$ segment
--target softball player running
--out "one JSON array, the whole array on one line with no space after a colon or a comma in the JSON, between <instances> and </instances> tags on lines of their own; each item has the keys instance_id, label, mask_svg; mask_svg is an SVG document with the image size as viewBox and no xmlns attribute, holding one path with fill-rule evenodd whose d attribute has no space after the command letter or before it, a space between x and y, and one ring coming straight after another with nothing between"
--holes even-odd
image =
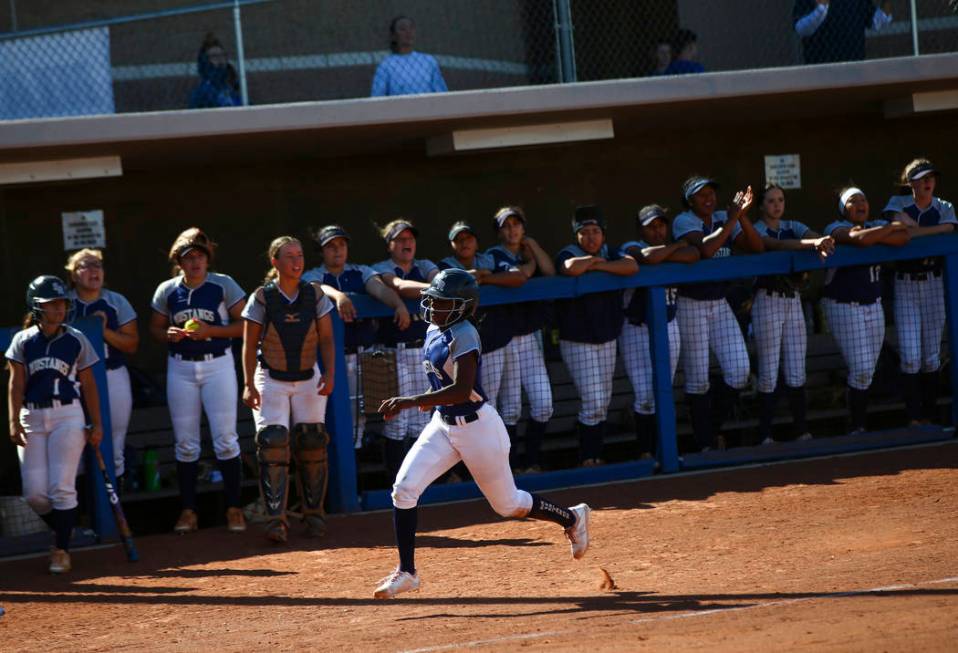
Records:
<instances>
[{"instance_id":1,"label":"softball player running","mask_svg":"<svg viewBox=\"0 0 958 653\"><path fill-rule=\"evenodd\" d=\"M324 427L327 397L333 390L335 357L331 317L332 303L323 293L319 281L301 282L305 261L301 242L289 235L273 239L268 254L272 267L263 285L254 291L243 310L244 326L243 339L244 403L253 409L257 430L256 439L261 491L269 521L266 530L267 538L280 543L287 541L288 523L285 511L288 494L290 446L296 463L298 484L301 496L303 520L310 536L325 535L324 503L328 476L327 448L330 438ZM317 350L322 358L323 372L317 367Z\"/></svg>"},{"instance_id":2,"label":"softball player running","mask_svg":"<svg viewBox=\"0 0 958 653\"><path fill-rule=\"evenodd\" d=\"M354 430L354 445L357 449L362 446L365 424L359 355L364 349L373 346L377 337L377 319L359 319L349 294L368 294L394 310L393 321L400 331L406 330L410 323L409 313L404 303L394 291L384 285L378 273L368 266L348 263L348 254L350 237L343 227L336 225L326 225L316 233L315 239L322 252L323 264L302 274L302 281L319 281L324 294L334 302L340 317L345 322L344 339L346 369L351 401Z\"/></svg>"},{"instance_id":3,"label":"softball player running","mask_svg":"<svg viewBox=\"0 0 958 653\"><path fill-rule=\"evenodd\" d=\"M420 578L414 561L418 498L432 482L461 460L468 468L480 489L495 511L503 517L520 518L528 517L556 522L562 526L571 544L573 558L581 559L589 547L590 508L585 504L564 508L536 495L517 489L509 465L509 439L504 424L495 409L488 403L480 382L481 346L479 334L471 321L479 304L479 287L473 276L460 268L441 271L422 294L423 317L430 325L427 331L423 362L432 390L410 397L394 397L383 402L379 409L386 419L392 419L403 410L414 409L424 412L436 408L429 422L404 459L393 487L394 525L400 562L398 567L377 586L374 596L381 599L392 598L401 593L420 589Z\"/></svg>"},{"instance_id":4,"label":"softball player running","mask_svg":"<svg viewBox=\"0 0 958 653\"><path fill-rule=\"evenodd\" d=\"M176 445L175 454L182 512L174 527L176 533L186 533L197 529L196 490L199 457L201 452L201 410L205 410L219 467L222 472L229 530L241 533L245 528L240 496L241 472L240 450L236 428L238 387L230 339L241 336L244 292L230 276L209 271L216 247L204 232L194 227L184 231L175 240L168 254L176 276L158 285L153 297L150 330L155 340L168 343L167 394Z\"/></svg>"},{"instance_id":5,"label":"softball player running","mask_svg":"<svg viewBox=\"0 0 958 653\"><path fill-rule=\"evenodd\" d=\"M626 321L619 337L618 346L635 395L633 407L639 456L643 458L654 457L656 450L655 408L648 326L646 322L647 289L627 289L623 295ZM626 242L619 251L634 258L639 265L666 262L695 263L700 257L698 250L681 241L669 243L666 211L659 204L642 207L637 216L637 229L641 240ZM676 315L677 288L666 288L666 298L671 379L675 374L680 352L680 335Z\"/></svg>"},{"instance_id":6,"label":"softball player running","mask_svg":"<svg viewBox=\"0 0 958 653\"><path fill-rule=\"evenodd\" d=\"M826 319L848 368L848 403L853 433L866 430L868 393L884 340L885 324L881 301L880 264L832 268L826 273L823 306ZM863 191L856 187L847 187L840 192L838 208L841 219L828 225L823 233L834 238L837 244L867 247L877 244L900 246L907 244L910 239L907 226L897 221L869 220L869 203Z\"/></svg>"},{"instance_id":7,"label":"softball player running","mask_svg":"<svg viewBox=\"0 0 958 653\"><path fill-rule=\"evenodd\" d=\"M726 297L730 283L722 281L683 286L679 291L677 312L682 346L681 358L685 377L685 387L696 444L704 450L714 447L725 448L725 438L713 433L712 406L720 408L715 421L718 426L734 405L738 392L746 386L749 376L749 360L743 335ZM728 211L716 211L718 183L707 177L693 176L684 181L682 201L687 210L676 217L672 225L673 237L697 248L702 259L732 256L733 248L745 252L762 252L764 248L760 237L746 216L752 201L751 187L737 193ZM723 387L714 389L709 395L709 349L715 354L723 373Z\"/></svg>"},{"instance_id":8,"label":"softball player running","mask_svg":"<svg viewBox=\"0 0 958 653\"><path fill-rule=\"evenodd\" d=\"M602 452L606 417L611 398L617 339L621 333L624 316L621 291L589 293L574 299L558 301L556 313L559 327L560 352L581 399L577 426L580 442L580 454L583 466L603 465ZM582 206L576 208L572 226L577 243L561 249L556 258L556 267L565 275L576 277L591 271L600 271L628 277L638 271L638 265L632 257L607 244L605 235L606 223L598 206Z\"/></svg>"},{"instance_id":9,"label":"softball player running","mask_svg":"<svg viewBox=\"0 0 958 653\"><path fill-rule=\"evenodd\" d=\"M762 276L756 283L751 315L758 361L758 392L760 403L760 435L763 444L774 444L772 425L776 401L776 388L781 365L795 428L801 440L811 439L807 424L805 395L807 338L806 327L800 292L803 276ZM754 225L767 251L784 250L815 250L822 259L834 253L834 240L813 231L801 222L783 219L785 208L784 190L779 185L769 184L760 196L761 219Z\"/></svg>"},{"instance_id":10,"label":"softball player running","mask_svg":"<svg viewBox=\"0 0 958 653\"><path fill-rule=\"evenodd\" d=\"M529 404L529 415L524 432L525 450L524 471L530 473L541 472L540 449L547 424L553 413L553 400L550 381L544 358L542 338L542 329L550 312L550 304L543 302L524 302L508 305L512 334L505 353L505 366L501 374L500 403L503 419L514 442L516 435L517 425L521 412L521 391L525 391ZM523 211L519 206L507 206L498 210L492 222L500 244L486 251L492 256L498 271L505 272L517 269L528 279L537 276L554 276L556 272L551 258L536 241L526 234L527 221ZM483 386L490 392L489 386Z\"/></svg>"},{"instance_id":11,"label":"softball player running","mask_svg":"<svg viewBox=\"0 0 958 653\"><path fill-rule=\"evenodd\" d=\"M895 279L895 317L906 411L911 424L934 422L937 415L938 383L942 335L945 323L944 295L942 275L943 260L939 257L897 263ZM916 159L903 168L901 184L905 194L891 197L883 212L885 219L899 221L908 226L911 237L916 237L953 232L958 225L953 204L934 196L940 173L928 159Z\"/></svg>"},{"instance_id":12,"label":"softball player running","mask_svg":"<svg viewBox=\"0 0 958 653\"><path fill-rule=\"evenodd\" d=\"M104 272L102 251L93 249L83 249L69 256L65 268L69 272L68 282L72 287L67 294L71 302L71 321L83 317L94 315L102 319L111 426L111 431L116 478L119 486L123 486L125 439L132 411L132 395L129 372L126 365L126 356L136 353L139 342L135 310L124 296L104 287Z\"/></svg>"},{"instance_id":13,"label":"softball player running","mask_svg":"<svg viewBox=\"0 0 958 653\"><path fill-rule=\"evenodd\" d=\"M25 328L16 334L5 354L10 371L8 406L10 418L9 431L12 442L23 450L20 455L23 495L28 504L55 533L55 545L51 551L49 570L52 574L70 571L69 543L77 517L76 473L85 442L97 447L102 438L98 393L91 367L99 360L87 338L79 331L65 324L69 308L67 289L58 277L46 275L35 278L27 288L26 301L30 311ZM93 427L86 431L84 412L80 404L80 390Z\"/></svg>"},{"instance_id":14,"label":"softball player running","mask_svg":"<svg viewBox=\"0 0 958 653\"><path fill-rule=\"evenodd\" d=\"M395 291L401 298L418 300L422 291L439 271L433 262L415 257L417 245L418 230L408 220L398 219L389 223L380 230L385 241L390 258L371 266L381 276L384 284ZM428 391L428 383L421 371L422 350L427 326L419 314L414 314L407 329L398 329L395 324L387 321L380 322L380 342L395 350L399 392L405 396ZM386 439L385 460L388 476L394 477L413 439L418 436L429 420L428 413L401 413L385 424L384 435Z\"/></svg>"}]
</instances>

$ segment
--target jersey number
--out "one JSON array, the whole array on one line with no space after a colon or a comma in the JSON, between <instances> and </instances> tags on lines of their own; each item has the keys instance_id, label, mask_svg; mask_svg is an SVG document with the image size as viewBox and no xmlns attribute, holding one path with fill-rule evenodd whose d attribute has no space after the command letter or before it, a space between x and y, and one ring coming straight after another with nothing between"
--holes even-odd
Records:
<instances>
[{"instance_id":1,"label":"jersey number","mask_svg":"<svg viewBox=\"0 0 958 653\"><path fill-rule=\"evenodd\" d=\"M676 304L677 298L677 288L670 287L666 289L666 305L672 306Z\"/></svg>"},{"instance_id":2,"label":"jersey number","mask_svg":"<svg viewBox=\"0 0 958 653\"><path fill-rule=\"evenodd\" d=\"M53 393L52 393L54 397L59 397L60 395L59 389L60 379L58 378L54 380L53 389Z\"/></svg>"},{"instance_id":3,"label":"jersey number","mask_svg":"<svg viewBox=\"0 0 958 653\"><path fill-rule=\"evenodd\" d=\"M879 265L869 266L869 274L871 283L876 283L880 281L880 276L881 266Z\"/></svg>"}]
</instances>

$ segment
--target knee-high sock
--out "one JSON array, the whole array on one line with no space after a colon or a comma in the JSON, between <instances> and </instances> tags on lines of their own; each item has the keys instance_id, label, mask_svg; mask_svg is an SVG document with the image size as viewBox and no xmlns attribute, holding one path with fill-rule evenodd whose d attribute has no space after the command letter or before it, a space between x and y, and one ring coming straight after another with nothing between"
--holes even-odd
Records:
<instances>
[{"instance_id":1,"label":"knee-high sock","mask_svg":"<svg viewBox=\"0 0 958 653\"><path fill-rule=\"evenodd\" d=\"M66 510L61 510L55 509L51 512L55 535L56 548L68 551L72 532L76 522L77 514L77 509L73 508Z\"/></svg>"},{"instance_id":2,"label":"knee-high sock","mask_svg":"<svg viewBox=\"0 0 958 653\"><path fill-rule=\"evenodd\" d=\"M391 480L396 478L396 477L408 450L405 440L397 440L386 438L384 452L385 464L388 476Z\"/></svg>"},{"instance_id":3,"label":"knee-high sock","mask_svg":"<svg viewBox=\"0 0 958 653\"><path fill-rule=\"evenodd\" d=\"M541 449L541 444L546 430L547 422L540 422L529 418L526 423L525 438L525 465L529 467L540 464L541 457L540 453Z\"/></svg>"},{"instance_id":4,"label":"knee-high sock","mask_svg":"<svg viewBox=\"0 0 958 653\"><path fill-rule=\"evenodd\" d=\"M867 429L867 424L868 390L861 390L849 387L848 390L848 401L851 421L853 429Z\"/></svg>"},{"instance_id":5,"label":"knee-high sock","mask_svg":"<svg viewBox=\"0 0 958 653\"><path fill-rule=\"evenodd\" d=\"M223 477L224 491L227 507L241 507L241 474L242 466L240 457L237 456L231 459L217 461L218 465Z\"/></svg>"},{"instance_id":6,"label":"knee-high sock","mask_svg":"<svg viewBox=\"0 0 958 653\"><path fill-rule=\"evenodd\" d=\"M655 416L638 413L634 413L637 446L639 455L647 453L655 455L657 440Z\"/></svg>"},{"instance_id":7,"label":"knee-high sock","mask_svg":"<svg viewBox=\"0 0 958 653\"><path fill-rule=\"evenodd\" d=\"M920 421L922 418L922 398L921 378L919 373L911 374L901 373L902 392L905 404L906 415L910 421Z\"/></svg>"},{"instance_id":8,"label":"knee-high sock","mask_svg":"<svg viewBox=\"0 0 958 653\"><path fill-rule=\"evenodd\" d=\"M939 371L921 373L922 412L923 418L933 422L938 422L939 416L937 403L939 395Z\"/></svg>"},{"instance_id":9,"label":"knee-high sock","mask_svg":"<svg viewBox=\"0 0 958 653\"><path fill-rule=\"evenodd\" d=\"M511 469L518 467L519 461L519 454L517 448L518 439L517 434L517 425L506 425L505 426L509 437L510 445L509 461Z\"/></svg>"},{"instance_id":10,"label":"knee-high sock","mask_svg":"<svg viewBox=\"0 0 958 653\"><path fill-rule=\"evenodd\" d=\"M394 507L394 514L393 512L395 537L400 559L400 570L415 575L415 540L418 517L418 508L402 509Z\"/></svg>"},{"instance_id":11,"label":"knee-high sock","mask_svg":"<svg viewBox=\"0 0 958 653\"><path fill-rule=\"evenodd\" d=\"M795 429L799 435L803 435L809 431L807 422L806 413L807 406L806 399L805 386L800 386L794 387L788 386L788 393L789 403Z\"/></svg>"},{"instance_id":12,"label":"knee-high sock","mask_svg":"<svg viewBox=\"0 0 958 653\"><path fill-rule=\"evenodd\" d=\"M196 490L198 471L198 462L185 462L177 461L176 465L177 469L177 476L182 506L185 509L189 509L196 510Z\"/></svg>"},{"instance_id":13,"label":"knee-high sock","mask_svg":"<svg viewBox=\"0 0 958 653\"><path fill-rule=\"evenodd\" d=\"M775 392L767 393L758 392L759 400L760 414L759 423L759 437L763 439L772 437L772 425L776 402L776 396Z\"/></svg>"},{"instance_id":14,"label":"knee-high sock","mask_svg":"<svg viewBox=\"0 0 958 653\"><path fill-rule=\"evenodd\" d=\"M531 494L532 498L532 506L528 516L535 519L551 521L560 525L564 528L570 528L575 524L576 518L573 512L566 508L560 506L536 494Z\"/></svg>"},{"instance_id":15,"label":"knee-high sock","mask_svg":"<svg viewBox=\"0 0 958 653\"><path fill-rule=\"evenodd\" d=\"M711 415L711 401L708 394L703 394L685 393L689 406L691 424L694 436L697 446L701 448L714 446Z\"/></svg>"},{"instance_id":16,"label":"knee-high sock","mask_svg":"<svg viewBox=\"0 0 958 653\"><path fill-rule=\"evenodd\" d=\"M589 426L581 423L577 423L579 435L581 456L583 460L602 458L604 427L604 423Z\"/></svg>"}]
</instances>

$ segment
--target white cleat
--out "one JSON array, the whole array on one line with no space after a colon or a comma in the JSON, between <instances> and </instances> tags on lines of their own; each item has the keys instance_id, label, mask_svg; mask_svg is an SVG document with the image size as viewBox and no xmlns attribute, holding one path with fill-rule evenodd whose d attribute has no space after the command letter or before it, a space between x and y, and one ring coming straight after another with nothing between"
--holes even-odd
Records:
<instances>
[{"instance_id":1,"label":"white cleat","mask_svg":"<svg viewBox=\"0 0 958 653\"><path fill-rule=\"evenodd\" d=\"M591 514L591 509L587 504L581 503L569 509L576 515L576 521L574 525L566 530L565 533L571 544L571 550L573 558L577 560L582 558L586 553L589 547L589 543L590 535L589 531Z\"/></svg>"},{"instance_id":2,"label":"white cleat","mask_svg":"<svg viewBox=\"0 0 958 653\"><path fill-rule=\"evenodd\" d=\"M767 437L760 443L764 446L768 446L776 444L776 441L771 437Z\"/></svg>"},{"instance_id":3,"label":"white cleat","mask_svg":"<svg viewBox=\"0 0 958 653\"><path fill-rule=\"evenodd\" d=\"M381 581L374 594L374 598L379 599L386 599L393 598L399 594L410 591L418 591L420 587L420 580L418 574L412 574L397 569Z\"/></svg>"}]
</instances>

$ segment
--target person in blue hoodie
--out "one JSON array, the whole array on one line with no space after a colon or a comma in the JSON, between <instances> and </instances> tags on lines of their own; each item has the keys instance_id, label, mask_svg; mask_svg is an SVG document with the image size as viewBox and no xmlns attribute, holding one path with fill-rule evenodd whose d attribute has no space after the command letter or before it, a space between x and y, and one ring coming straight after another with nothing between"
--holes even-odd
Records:
<instances>
[{"instance_id":1,"label":"person in blue hoodie","mask_svg":"<svg viewBox=\"0 0 958 653\"><path fill-rule=\"evenodd\" d=\"M200 48L197 59L197 68L201 81L191 92L188 108L208 108L242 106L242 101L236 71L229 62L226 52L222 44L212 33L208 33Z\"/></svg>"}]
</instances>

